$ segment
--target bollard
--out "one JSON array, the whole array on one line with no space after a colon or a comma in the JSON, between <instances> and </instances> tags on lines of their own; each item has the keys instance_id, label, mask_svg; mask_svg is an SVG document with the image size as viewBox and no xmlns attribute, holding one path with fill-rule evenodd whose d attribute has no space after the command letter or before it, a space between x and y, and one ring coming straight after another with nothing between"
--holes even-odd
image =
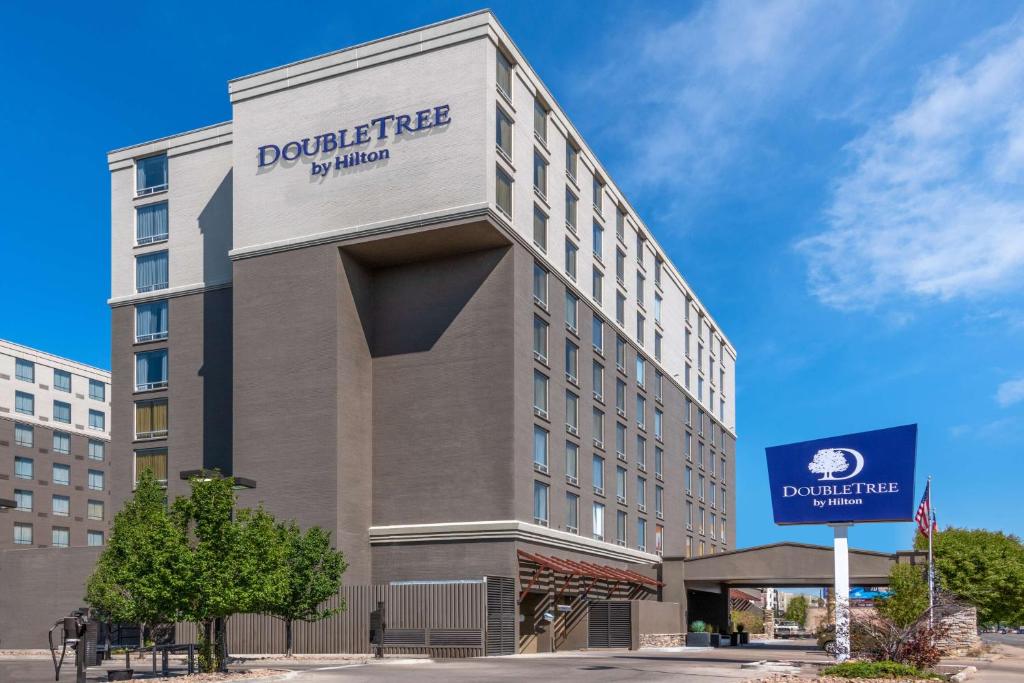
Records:
<instances>
[{"instance_id":1,"label":"bollard","mask_svg":"<svg viewBox=\"0 0 1024 683\"><path fill-rule=\"evenodd\" d=\"M166 677L169 675L169 653L168 649L162 649L162 675Z\"/></svg>"},{"instance_id":2,"label":"bollard","mask_svg":"<svg viewBox=\"0 0 1024 683\"><path fill-rule=\"evenodd\" d=\"M195 662L194 658L195 652L195 644L188 644L188 653L187 657L188 659L187 666L188 674L192 674L195 673Z\"/></svg>"}]
</instances>

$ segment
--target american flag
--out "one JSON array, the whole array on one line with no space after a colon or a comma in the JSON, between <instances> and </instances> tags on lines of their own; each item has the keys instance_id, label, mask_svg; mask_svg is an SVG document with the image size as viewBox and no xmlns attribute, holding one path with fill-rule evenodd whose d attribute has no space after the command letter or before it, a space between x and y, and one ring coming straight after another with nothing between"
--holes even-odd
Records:
<instances>
[{"instance_id":1,"label":"american flag","mask_svg":"<svg viewBox=\"0 0 1024 683\"><path fill-rule=\"evenodd\" d=\"M923 496L920 503L915 517L920 533L926 537L930 535L931 531L938 531L936 523L934 519L930 504L930 482L928 482Z\"/></svg>"}]
</instances>

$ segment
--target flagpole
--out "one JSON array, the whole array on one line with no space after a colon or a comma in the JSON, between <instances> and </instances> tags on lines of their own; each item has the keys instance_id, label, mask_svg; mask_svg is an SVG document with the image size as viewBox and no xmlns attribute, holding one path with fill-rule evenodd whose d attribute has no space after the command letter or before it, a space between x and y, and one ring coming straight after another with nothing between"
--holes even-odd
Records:
<instances>
[{"instance_id":1,"label":"flagpole","mask_svg":"<svg viewBox=\"0 0 1024 683\"><path fill-rule=\"evenodd\" d=\"M932 503L931 476L929 476L927 485L928 499L928 518L927 522L928 536L928 576L929 598L929 625L933 626L934 594L934 575L933 552L934 518Z\"/></svg>"}]
</instances>

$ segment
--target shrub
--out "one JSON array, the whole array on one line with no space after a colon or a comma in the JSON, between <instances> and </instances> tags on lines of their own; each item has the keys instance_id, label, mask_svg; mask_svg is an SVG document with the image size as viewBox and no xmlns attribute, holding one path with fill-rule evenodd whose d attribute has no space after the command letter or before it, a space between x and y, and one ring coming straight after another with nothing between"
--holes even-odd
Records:
<instances>
[{"instance_id":1,"label":"shrub","mask_svg":"<svg viewBox=\"0 0 1024 683\"><path fill-rule=\"evenodd\" d=\"M941 679L940 676L922 671L915 667L891 661L868 662L850 661L828 667L821 671L823 675L851 678L864 678Z\"/></svg>"},{"instance_id":2,"label":"shrub","mask_svg":"<svg viewBox=\"0 0 1024 683\"><path fill-rule=\"evenodd\" d=\"M701 633L705 631L706 624L701 620L696 620L691 622L689 626L690 631L694 633Z\"/></svg>"}]
</instances>

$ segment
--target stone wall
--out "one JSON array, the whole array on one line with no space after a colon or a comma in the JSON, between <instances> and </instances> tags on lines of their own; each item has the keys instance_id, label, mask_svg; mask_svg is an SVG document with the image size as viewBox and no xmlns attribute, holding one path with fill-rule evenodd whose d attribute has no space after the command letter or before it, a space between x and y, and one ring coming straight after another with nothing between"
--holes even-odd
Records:
<instances>
[{"instance_id":1,"label":"stone wall","mask_svg":"<svg viewBox=\"0 0 1024 683\"><path fill-rule=\"evenodd\" d=\"M640 648L680 647L685 645L685 634L642 634L640 636Z\"/></svg>"},{"instance_id":2,"label":"stone wall","mask_svg":"<svg viewBox=\"0 0 1024 683\"><path fill-rule=\"evenodd\" d=\"M945 636L935 643L946 656L961 656L981 646L981 641L978 633L976 608L972 606L955 606L941 610L944 614L939 620L940 628L945 627L947 632Z\"/></svg>"}]
</instances>

